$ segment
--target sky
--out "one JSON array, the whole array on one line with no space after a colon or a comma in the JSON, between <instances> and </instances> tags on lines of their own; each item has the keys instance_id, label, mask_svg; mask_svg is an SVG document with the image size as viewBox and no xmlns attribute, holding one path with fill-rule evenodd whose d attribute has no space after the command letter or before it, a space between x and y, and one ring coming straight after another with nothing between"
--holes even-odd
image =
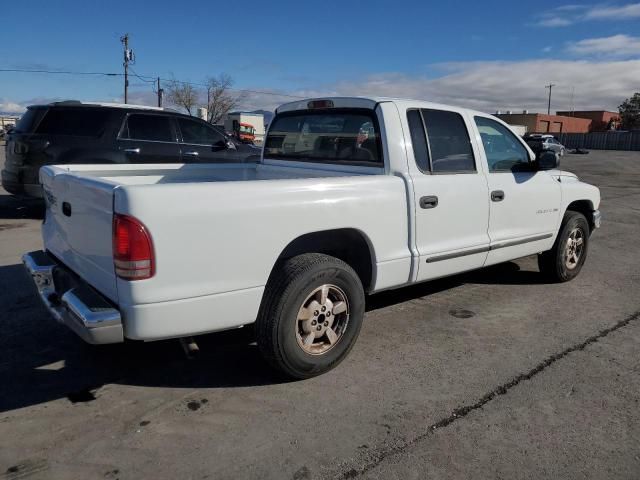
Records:
<instances>
[{"instance_id":1,"label":"sky","mask_svg":"<svg viewBox=\"0 0 640 480\"><path fill-rule=\"evenodd\" d=\"M640 90L640 3L564 3L560 0L528 2L494 0L431 2L415 0L376 1L325 0L216 2L209 0L157 1L33 0L26 2L8 2L1 8L3 46L0 50L0 69L15 69L122 73L122 46L119 39L126 31L137 59L131 70L142 76L176 79L199 83L224 71L234 79L234 87L264 93L244 93L241 109L270 109L293 98L332 95L376 95L415 98L473 108L488 112L511 110L546 111L549 82L554 84L551 110L614 109L626 98ZM122 77L38 74L0 71L0 113L21 113L28 104L67 99L122 102ZM132 75L130 82L131 102L155 105L153 85Z\"/></svg>"}]
</instances>

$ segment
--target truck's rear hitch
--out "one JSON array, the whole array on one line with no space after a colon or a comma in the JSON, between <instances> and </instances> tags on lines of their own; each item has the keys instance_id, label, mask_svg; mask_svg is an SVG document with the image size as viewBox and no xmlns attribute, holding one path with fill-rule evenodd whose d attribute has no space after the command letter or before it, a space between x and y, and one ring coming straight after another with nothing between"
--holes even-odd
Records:
<instances>
[{"instance_id":1,"label":"truck's rear hitch","mask_svg":"<svg viewBox=\"0 0 640 480\"><path fill-rule=\"evenodd\" d=\"M199 347L193 337L184 337L179 339L180 343L182 347L186 357L188 360L192 360L196 358L200 351Z\"/></svg>"}]
</instances>

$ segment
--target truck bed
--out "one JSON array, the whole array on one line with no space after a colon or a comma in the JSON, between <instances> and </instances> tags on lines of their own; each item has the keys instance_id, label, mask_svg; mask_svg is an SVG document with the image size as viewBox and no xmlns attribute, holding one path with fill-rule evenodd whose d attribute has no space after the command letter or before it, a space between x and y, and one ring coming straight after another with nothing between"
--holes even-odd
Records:
<instances>
[{"instance_id":1,"label":"truck bed","mask_svg":"<svg viewBox=\"0 0 640 480\"><path fill-rule=\"evenodd\" d=\"M191 164L107 165L73 165L52 167L55 174L77 174L83 177L99 179L114 186L127 185L139 185L244 181L290 179L313 178L359 175L370 173L380 169L356 168L343 168L331 169L323 168L295 167L279 164L266 164L246 163L244 164Z\"/></svg>"},{"instance_id":2,"label":"truck bed","mask_svg":"<svg viewBox=\"0 0 640 480\"><path fill-rule=\"evenodd\" d=\"M380 247L375 261L394 271L383 279L400 284L408 278L407 219L405 186L400 178L384 174L381 168L296 163L294 167L273 162L264 164L65 165L44 167L40 174L48 206L42 233L46 250L104 296L121 306L167 302L252 289L258 294L278 256L292 239L311 232L340 228L365 230ZM150 232L157 260L155 276L149 280L129 282L116 277L113 264L112 241L112 226L115 213L132 216L141 221ZM237 269L239 261L247 268Z\"/></svg>"}]
</instances>

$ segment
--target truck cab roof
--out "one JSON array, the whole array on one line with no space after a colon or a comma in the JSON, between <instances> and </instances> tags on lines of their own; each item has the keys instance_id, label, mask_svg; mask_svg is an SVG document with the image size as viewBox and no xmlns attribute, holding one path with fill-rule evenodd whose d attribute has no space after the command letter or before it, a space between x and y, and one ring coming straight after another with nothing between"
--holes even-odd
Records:
<instances>
[{"instance_id":1,"label":"truck cab roof","mask_svg":"<svg viewBox=\"0 0 640 480\"><path fill-rule=\"evenodd\" d=\"M356 96L352 97L330 96L295 101L286 103L276 109L276 114L298 110L305 110L317 108L357 108L374 109L380 103L390 102L413 108L426 108L459 111L463 110L473 115L479 115L486 116L487 113L465 108L417 99L406 98L377 96L365 97Z\"/></svg>"}]
</instances>

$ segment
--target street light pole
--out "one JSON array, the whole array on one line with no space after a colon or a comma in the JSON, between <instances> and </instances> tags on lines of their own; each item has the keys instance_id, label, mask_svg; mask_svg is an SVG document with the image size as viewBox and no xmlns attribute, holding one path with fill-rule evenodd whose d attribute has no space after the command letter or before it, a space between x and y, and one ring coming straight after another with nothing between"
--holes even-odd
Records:
<instances>
[{"instance_id":1,"label":"street light pole","mask_svg":"<svg viewBox=\"0 0 640 480\"><path fill-rule=\"evenodd\" d=\"M550 115L551 97L551 93L552 89L556 84L551 83L548 85L544 87L549 89L548 105L548 109L547 114Z\"/></svg>"}]
</instances>

